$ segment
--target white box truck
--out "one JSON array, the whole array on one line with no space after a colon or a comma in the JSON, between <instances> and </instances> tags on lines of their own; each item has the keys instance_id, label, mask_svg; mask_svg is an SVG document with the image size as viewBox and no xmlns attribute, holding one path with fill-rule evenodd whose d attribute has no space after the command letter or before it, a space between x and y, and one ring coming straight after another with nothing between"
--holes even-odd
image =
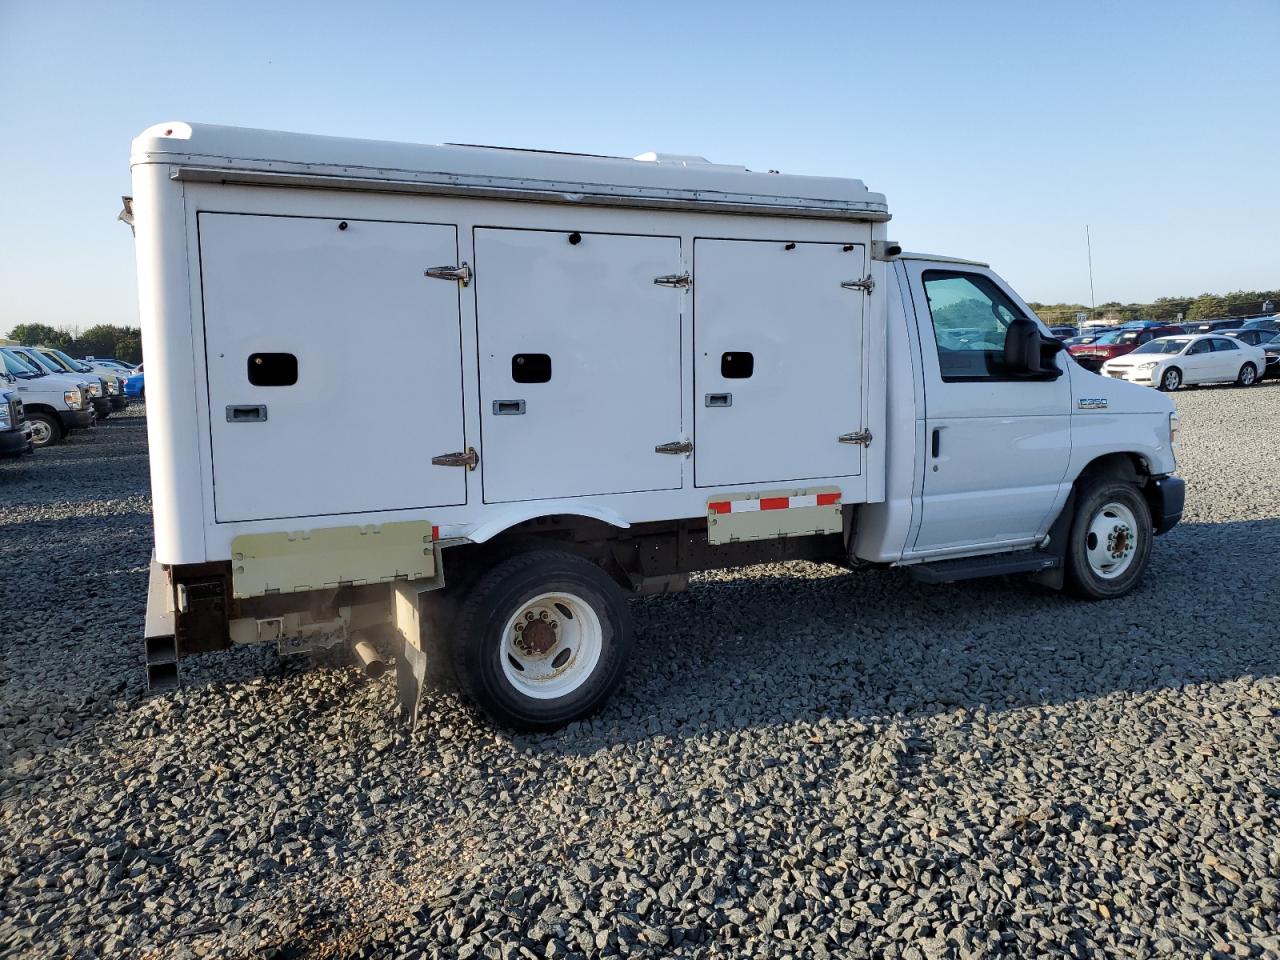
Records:
<instances>
[{"instance_id":1,"label":"white box truck","mask_svg":"<svg viewBox=\"0 0 1280 960\"><path fill-rule=\"evenodd\" d=\"M1180 519L1184 485L1174 474L1174 404L1157 392L1079 369L1019 296L983 262L906 253L886 237L886 200L856 180L767 174L687 156L600 157L470 146L396 144L171 122L145 130L132 144L133 195L122 215L135 229L148 402L155 541L144 641L152 685L176 682L180 657L244 643L275 642L284 652L343 646L372 673L394 660L403 710L414 716L424 678L437 666L499 724L549 729L596 711L619 681L632 643L626 594L681 589L689 572L791 558L904 567L925 582L1024 573L1092 599L1120 596L1140 582L1156 536Z\"/></svg>"}]
</instances>

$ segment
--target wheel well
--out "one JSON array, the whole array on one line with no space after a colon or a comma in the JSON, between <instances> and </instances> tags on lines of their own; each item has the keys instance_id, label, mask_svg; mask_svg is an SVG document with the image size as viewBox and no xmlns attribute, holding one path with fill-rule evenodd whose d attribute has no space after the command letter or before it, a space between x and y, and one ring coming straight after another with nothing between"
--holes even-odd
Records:
<instances>
[{"instance_id":1,"label":"wheel well","mask_svg":"<svg viewBox=\"0 0 1280 960\"><path fill-rule=\"evenodd\" d=\"M1116 477L1145 486L1145 479L1151 475L1148 463L1138 454L1120 452L1103 455L1090 462L1080 473L1075 482L1077 488L1081 481L1103 476Z\"/></svg>"},{"instance_id":2,"label":"wheel well","mask_svg":"<svg viewBox=\"0 0 1280 960\"><path fill-rule=\"evenodd\" d=\"M26 403L24 400L23 407L24 413L28 415L32 413L36 412L48 415L58 419L58 414L56 410L50 406L42 403Z\"/></svg>"}]
</instances>

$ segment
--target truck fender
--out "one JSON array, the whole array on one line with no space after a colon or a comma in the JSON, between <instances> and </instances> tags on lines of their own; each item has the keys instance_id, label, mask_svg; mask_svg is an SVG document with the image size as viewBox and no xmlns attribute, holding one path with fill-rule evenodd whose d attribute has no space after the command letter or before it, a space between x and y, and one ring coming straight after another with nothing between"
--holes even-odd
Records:
<instances>
[{"instance_id":1,"label":"truck fender","mask_svg":"<svg viewBox=\"0 0 1280 960\"><path fill-rule=\"evenodd\" d=\"M509 529L527 521L550 516L577 516L604 522L620 529L628 529L631 523L614 510L570 500L552 500L526 505L512 505L493 518L480 524L467 533L466 538L473 543L484 543Z\"/></svg>"}]
</instances>

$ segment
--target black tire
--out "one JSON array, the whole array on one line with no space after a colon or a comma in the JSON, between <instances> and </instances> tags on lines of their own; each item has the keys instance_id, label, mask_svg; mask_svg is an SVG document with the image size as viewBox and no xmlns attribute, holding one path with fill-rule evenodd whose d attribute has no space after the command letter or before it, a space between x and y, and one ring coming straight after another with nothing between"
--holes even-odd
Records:
<instances>
[{"instance_id":1,"label":"black tire","mask_svg":"<svg viewBox=\"0 0 1280 960\"><path fill-rule=\"evenodd\" d=\"M497 725L520 730L552 730L596 713L619 684L632 648L632 626L627 600L618 585L599 567L576 555L546 550L533 550L504 560L479 577L462 601L447 641L459 690L481 708ZM565 593L588 605L599 621L600 651L597 663L577 688L557 698L541 699L522 692L507 676L502 662L509 656L504 629L525 604L544 593Z\"/></svg>"},{"instance_id":2,"label":"black tire","mask_svg":"<svg viewBox=\"0 0 1280 960\"><path fill-rule=\"evenodd\" d=\"M1161 376L1159 387L1160 391L1169 392L1176 391L1182 384L1182 373L1180 369L1176 367L1168 367Z\"/></svg>"},{"instance_id":3,"label":"black tire","mask_svg":"<svg viewBox=\"0 0 1280 960\"><path fill-rule=\"evenodd\" d=\"M33 446L38 448L50 446L61 442L65 436L65 432L60 421L57 416L41 411L33 411L27 410L26 419L31 423L33 430ZM45 438L37 442L37 437Z\"/></svg>"},{"instance_id":4,"label":"black tire","mask_svg":"<svg viewBox=\"0 0 1280 960\"><path fill-rule=\"evenodd\" d=\"M1252 363L1245 363L1242 367L1236 380L1237 385L1243 387L1248 387L1254 385L1258 379L1256 366Z\"/></svg>"},{"instance_id":5,"label":"black tire","mask_svg":"<svg viewBox=\"0 0 1280 960\"><path fill-rule=\"evenodd\" d=\"M1071 527L1067 549L1066 587L1077 597L1094 600L1112 599L1127 594L1139 584L1149 563L1153 538L1153 527L1149 507L1141 490L1134 482L1112 476L1084 480L1077 493L1076 510ZM1096 535L1090 531L1097 519L1107 526L1110 519L1104 515L1104 510L1115 505L1123 506L1132 514L1135 529L1122 534L1116 545L1122 551L1127 537L1131 551L1127 566L1117 575L1109 577L1095 570L1089 559L1089 551ZM1128 528L1128 524L1118 521L1115 525Z\"/></svg>"}]
</instances>

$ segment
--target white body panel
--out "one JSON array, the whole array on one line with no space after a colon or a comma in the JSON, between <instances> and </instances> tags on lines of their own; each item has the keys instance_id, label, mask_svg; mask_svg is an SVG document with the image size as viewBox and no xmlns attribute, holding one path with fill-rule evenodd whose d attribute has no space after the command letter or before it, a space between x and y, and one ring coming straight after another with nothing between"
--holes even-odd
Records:
<instances>
[{"instance_id":1,"label":"white body panel","mask_svg":"<svg viewBox=\"0 0 1280 960\"><path fill-rule=\"evenodd\" d=\"M679 238L480 228L474 232L484 499L488 503L680 489L683 457L654 455L654 447L681 437L681 320L684 292L655 285L654 278L681 270ZM517 362L530 354L550 357L550 379L545 382L517 382Z\"/></svg>"},{"instance_id":2,"label":"white body panel","mask_svg":"<svg viewBox=\"0 0 1280 960\"><path fill-rule=\"evenodd\" d=\"M467 501L466 470L432 468L431 456L464 449L458 296L456 284L427 281L423 264L452 264L457 255L453 226L294 217L271 217L201 213L199 225L215 517L219 522L277 519L463 504ZM246 365L260 352L296 356L297 382L289 385L252 385ZM412 442L390 443L390 432L408 418L412 423ZM266 420L234 421L228 409L264 409ZM372 348L354 355L345 345L357 337ZM335 455L360 469L355 483L350 469L335 469ZM352 394L352 377L359 377L360 389Z\"/></svg>"},{"instance_id":3,"label":"white body panel","mask_svg":"<svg viewBox=\"0 0 1280 960\"><path fill-rule=\"evenodd\" d=\"M694 252L696 279L694 290L695 470L697 487L714 487L749 482L794 482L826 477L860 477L863 446L838 442L838 436L862 429L863 422L864 293L842 288L840 283L866 275L865 246L855 243L810 243L697 239ZM751 359L750 376L725 376L724 365L734 357Z\"/></svg>"}]
</instances>

